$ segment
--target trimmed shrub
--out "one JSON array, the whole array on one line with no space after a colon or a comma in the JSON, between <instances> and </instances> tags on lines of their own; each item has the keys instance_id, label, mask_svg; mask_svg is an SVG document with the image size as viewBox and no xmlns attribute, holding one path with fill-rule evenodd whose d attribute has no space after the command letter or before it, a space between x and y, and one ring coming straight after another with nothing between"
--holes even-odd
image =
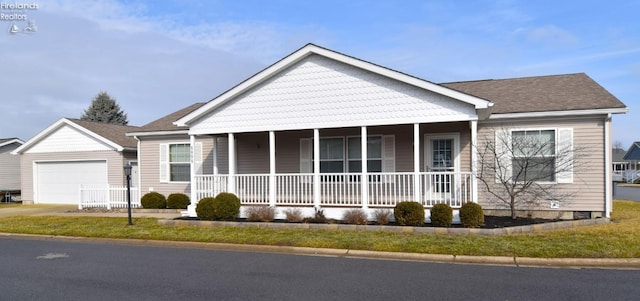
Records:
<instances>
[{"instance_id":1,"label":"trimmed shrub","mask_svg":"<svg viewBox=\"0 0 640 301\"><path fill-rule=\"evenodd\" d=\"M165 196L159 193L155 192L149 192L144 195L141 199L141 204L144 209L165 209L167 206L167 202Z\"/></svg>"},{"instance_id":2,"label":"trimmed shrub","mask_svg":"<svg viewBox=\"0 0 640 301\"><path fill-rule=\"evenodd\" d=\"M431 222L433 226L440 227L448 227L452 224L453 218L453 211L450 206L446 204L441 203L433 206L431 210Z\"/></svg>"},{"instance_id":3,"label":"trimmed shrub","mask_svg":"<svg viewBox=\"0 0 640 301\"><path fill-rule=\"evenodd\" d=\"M379 210L375 210L374 213L374 217L376 221L379 225L386 225L390 222L391 212L390 210L386 209L381 209Z\"/></svg>"},{"instance_id":4,"label":"trimmed shrub","mask_svg":"<svg viewBox=\"0 0 640 301\"><path fill-rule=\"evenodd\" d=\"M214 201L215 199L211 197L206 197L208 198L204 198L199 201L196 207L196 213L198 217L199 218L203 220L214 220Z\"/></svg>"},{"instance_id":5,"label":"trimmed shrub","mask_svg":"<svg viewBox=\"0 0 640 301\"><path fill-rule=\"evenodd\" d=\"M302 222L304 218L302 212L299 208L292 208L284 211L285 217L285 219L289 222L297 223Z\"/></svg>"},{"instance_id":6,"label":"trimmed shrub","mask_svg":"<svg viewBox=\"0 0 640 301\"><path fill-rule=\"evenodd\" d=\"M469 202L462 205L460 209L460 219L463 226L469 228L476 228L484 225L484 213L480 204Z\"/></svg>"},{"instance_id":7,"label":"trimmed shrub","mask_svg":"<svg viewBox=\"0 0 640 301\"><path fill-rule=\"evenodd\" d=\"M221 192L214 198L213 207L213 215L215 220L231 220L236 218L239 214L240 206L241 206L239 198L234 194L225 192Z\"/></svg>"},{"instance_id":8,"label":"trimmed shrub","mask_svg":"<svg viewBox=\"0 0 640 301\"><path fill-rule=\"evenodd\" d=\"M399 202L395 207L393 213L396 221L399 225L416 226L423 226L425 218L424 208L421 203L410 201L406 201L404 202Z\"/></svg>"},{"instance_id":9,"label":"trimmed shrub","mask_svg":"<svg viewBox=\"0 0 640 301\"><path fill-rule=\"evenodd\" d=\"M187 207L190 203L190 199L186 194L180 193L172 193L174 194L170 194L167 198L167 208L172 209L186 209Z\"/></svg>"},{"instance_id":10,"label":"trimmed shrub","mask_svg":"<svg viewBox=\"0 0 640 301\"><path fill-rule=\"evenodd\" d=\"M368 224L368 217L365 211L361 209L350 209L345 212L343 216L343 221L344 221L349 224L364 225Z\"/></svg>"},{"instance_id":11,"label":"trimmed shrub","mask_svg":"<svg viewBox=\"0 0 640 301\"><path fill-rule=\"evenodd\" d=\"M253 221L270 222L274 220L276 212L276 208L269 206L253 206L251 207L247 207L245 211L246 216L248 221Z\"/></svg>"}]
</instances>

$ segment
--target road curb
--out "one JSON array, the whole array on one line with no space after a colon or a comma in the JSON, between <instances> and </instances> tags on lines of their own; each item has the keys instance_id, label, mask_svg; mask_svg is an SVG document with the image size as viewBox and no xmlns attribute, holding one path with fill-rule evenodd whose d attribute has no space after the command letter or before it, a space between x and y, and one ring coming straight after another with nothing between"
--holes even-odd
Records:
<instances>
[{"instance_id":1,"label":"road curb","mask_svg":"<svg viewBox=\"0 0 640 301\"><path fill-rule=\"evenodd\" d=\"M142 246L188 248L227 251L234 251L302 255L387 260L398 260L424 262L495 265L521 267L547 267L580 268L627 269L640 269L640 258L542 258L495 256L480 256L414 253L394 252L385 252L361 250L318 248L285 246L249 245L221 243L176 241L168 241L133 239L96 238L86 237L43 235L12 233L0 233L0 238L31 239L43 239L75 242L80 241L99 243Z\"/></svg>"}]
</instances>

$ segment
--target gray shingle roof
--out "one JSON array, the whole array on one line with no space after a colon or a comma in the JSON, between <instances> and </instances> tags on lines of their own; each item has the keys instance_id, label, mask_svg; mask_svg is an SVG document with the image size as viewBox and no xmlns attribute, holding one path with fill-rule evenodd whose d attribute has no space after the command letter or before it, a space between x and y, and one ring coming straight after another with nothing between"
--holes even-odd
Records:
<instances>
[{"instance_id":1,"label":"gray shingle roof","mask_svg":"<svg viewBox=\"0 0 640 301\"><path fill-rule=\"evenodd\" d=\"M492 113L496 114L507 113L539 112L554 111L599 109L612 108L626 108L623 103L584 73L542 76L505 79L443 83L440 85L491 101L495 104Z\"/></svg>"},{"instance_id":2,"label":"gray shingle roof","mask_svg":"<svg viewBox=\"0 0 640 301\"><path fill-rule=\"evenodd\" d=\"M125 133L135 131L140 128L136 126L127 126L98 122L88 121L76 119L68 118L67 119L97 134L117 144L126 148L137 148L137 140L132 137L127 137Z\"/></svg>"}]
</instances>

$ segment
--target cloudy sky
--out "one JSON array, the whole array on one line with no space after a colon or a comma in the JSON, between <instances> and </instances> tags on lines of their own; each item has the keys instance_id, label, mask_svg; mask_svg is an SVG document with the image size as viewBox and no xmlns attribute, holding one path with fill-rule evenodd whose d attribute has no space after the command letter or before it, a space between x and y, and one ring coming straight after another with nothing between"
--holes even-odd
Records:
<instances>
[{"instance_id":1,"label":"cloudy sky","mask_svg":"<svg viewBox=\"0 0 640 301\"><path fill-rule=\"evenodd\" d=\"M640 141L640 26L637 19L640 1L522 1L498 0L476 1L391 1L359 0L287 1L281 0L259 1L228 0L216 1L126 1L108 0L86 1L30 1L5 1L4 3L38 3L37 9L3 9L4 20L0 20L0 71L0 138L16 137L27 140L62 117L78 118L100 91L108 92L127 113L131 125L142 125L190 104L209 100L272 63L310 42L353 56L435 82L443 82L585 72L628 106L630 113L614 116L614 141L619 141L626 148L634 141ZM23 31L30 24L25 20L9 21L7 15L25 15L37 28L35 32ZM20 31L14 34L8 33L14 22Z\"/></svg>"}]
</instances>

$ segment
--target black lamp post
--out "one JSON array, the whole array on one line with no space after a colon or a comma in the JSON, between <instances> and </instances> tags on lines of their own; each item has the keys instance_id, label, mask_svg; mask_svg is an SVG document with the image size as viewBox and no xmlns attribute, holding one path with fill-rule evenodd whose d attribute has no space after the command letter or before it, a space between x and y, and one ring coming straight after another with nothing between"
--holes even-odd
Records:
<instances>
[{"instance_id":1,"label":"black lamp post","mask_svg":"<svg viewBox=\"0 0 640 301\"><path fill-rule=\"evenodd\" d=\"M131 208L131 191L130 193L131 179L132 167L130 163L127 163L124 167L124 171L126 176L127 182L127 196L128 216L128 225L133 225L132 221Z\"/></svg>"}]
</instances>

